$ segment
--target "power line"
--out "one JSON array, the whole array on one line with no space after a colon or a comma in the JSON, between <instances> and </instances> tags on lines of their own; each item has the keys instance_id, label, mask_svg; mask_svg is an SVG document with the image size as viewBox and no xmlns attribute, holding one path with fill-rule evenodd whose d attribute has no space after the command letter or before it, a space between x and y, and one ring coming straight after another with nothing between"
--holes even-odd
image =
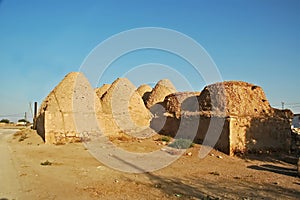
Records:
<instances>
[{"instance_id":1,"label":"power line","mask_svg":"<svg viewBox=\"0 0 300 200\"><path fill-rule=\"evenodd\" d=\"M0 115L0 117L20 117L24 116L24 113L19 113L15 114L10 114L4 115Z\"/></svg>"},{"instance_id":2,"label":"power line","mask_svg":"<svg viewBox=\"0 0 300 200\"><path fill-rule=\"evenodd\" d=\"M23 113L9 114L0 114L0 118L21 118L28 119L33 118L32 102L29 102L29 104L26 113L25 111L25 116L23 111Z\"/></svg>"},{"instance_id":3,"label":"power line","mask_svg":"<svg viewBox=\"0 0 300 200\"><path fill-rule=\"evenodd\" d=\"M276 104L270 105L274 107L278 107L282 106L283 103L285 107L286 106L300 106L300 103L289 103L281 102L281 104Z\"/></svg>"},{"instance_id":4,"label":"power line","mask_svg":"<svg viewBox=\"0 0 300 200\"><path fill-rule=\"evenodd\" d=\"M285 105L300 105L300 103L288 103Z\"/></svg>"},{"instance_id":5,"label":"power line","mask_svg":"<svg viewBox=\"0 0 300 200\"><path fill-rule=\"evenodd\" d=\"M300 105L294 105L296 106L291 106L291 108L296 108L300 107Z\"/></svg>"}]
</instances>

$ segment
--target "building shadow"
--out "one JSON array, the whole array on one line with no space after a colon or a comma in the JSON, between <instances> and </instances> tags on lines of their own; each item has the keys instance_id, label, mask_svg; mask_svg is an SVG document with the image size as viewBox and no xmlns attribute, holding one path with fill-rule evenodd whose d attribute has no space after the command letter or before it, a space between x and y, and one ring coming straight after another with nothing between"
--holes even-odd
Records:
<instances>
[{"instance_id":1,"label":"building shadow","mask_svg":"<svg viewBox=\"0 0 300 200\"><path fill-rule=\"evenodd\" d=\"M154 173L148 172L142 173L147 176L151 182L151 186L160 190L164 193L171 197L171 196L176 197L181 197L184 199L189 199L194 198L205 199L209 200L212 199L216 199L204 193L198 188L188 184L184 183L182 179L176 178L169 178L162 176L155 175ZM128 165L142 172L144 170L133 164L126 161L115 155L114 154L114 158L124 163L124 165ZM138 184L144 185L146 184L142 182L138 182Z\"/></svg>"},{"instance_id":2,"label":"building shadow","mask_svg":"<svg viewBox=\"0 0 300 200\"><path fill-rule=\"evenodd\" d=\"M149 177L150 183L146 183L141 181L138 181L134 178L130 178L129 180L143 186L152 187L157 189L164 193L170 199L178 198L183 199L203 199L207 200L216 199L288 199L300 199L300 191L294 189L271 183L260 184L250 181L235 179L228 179L228 177L221 177L223 175L213 176L208 179L196 175L192 175L182 178L176 177L176 174L171 175L156 175L155 172L146 172L142 174ZM284 168L273 166L267 166L264 168L274 171L279 171L286 175L294 175L294 169ZM124 165L128 165L139 170L143 170L138 167L114 155L114 157L124 163Z\"/></svg>"},{"instance_id":3,"label":"building shadow","mask_svg":"<svg viewBox=\"0 0 300 200\"><path fill-rule=\"evenodd\" d=\"M45 112L42 113L36 118L35 123L35 129L36 129L38 134L43 140L45 143Z\"/></svg>"},{"instance_id":4,"label":"building shadow","mask_svg":"<svg viewBox=\"0 0 300 200\"><path fill-rule=\"evenodd\" d=\"M297 177L297 169L293 168L282 167L274 165L266 164L262 164L264 165L253 165L246 167L248 168L261 171L267 171L279 174L293 177Z\"/></svg>"}]
</instances>

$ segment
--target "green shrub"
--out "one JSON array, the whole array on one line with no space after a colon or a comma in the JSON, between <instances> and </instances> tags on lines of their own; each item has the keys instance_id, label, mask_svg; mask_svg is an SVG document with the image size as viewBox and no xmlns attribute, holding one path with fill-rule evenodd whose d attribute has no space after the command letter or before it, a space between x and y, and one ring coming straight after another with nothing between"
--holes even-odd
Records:
<instances>
[{"instance_id":1,"label":"green shrub","mask_svg":"<svg viewBox=\"0 0 300 200\"><path fill-rule=\"evenodd\" d=\"M23 122L28 123L30 122L25 119L19 119L18 122Z\"/></svg>"},{"instance_id":2,"label":"green shrub","mask_svg":"<svg viewBox=\"0 0 300 200\"><path fill-rule=\"evenodd\" d=\"M169 144L169 146L174 148L181 149L186 149L194 146L193 142L191 142L193 141L189 139L185 139L179 138L181 139L176 139L173 143Z\"/></svg>"},{"instance_id":3,"label":"green shrub","mask_svg":"<svg viewBox=\"0 0 300 200\"><path fill-rule=\"evenodd\" d=\"M170 137L168 136L164 136L160 139L161 141L170 142Z\"/></svg>"},{"instance_id":4,"label":"green shrub","mask_svg":"<svg viewBox=\"0 0 300 200\"><path fill-rule=\"evenodd\" d=\"M7 123L7 124L11 122L7 119L2 119L0 122L3 123Z\"/></svg>"}]
</instances>

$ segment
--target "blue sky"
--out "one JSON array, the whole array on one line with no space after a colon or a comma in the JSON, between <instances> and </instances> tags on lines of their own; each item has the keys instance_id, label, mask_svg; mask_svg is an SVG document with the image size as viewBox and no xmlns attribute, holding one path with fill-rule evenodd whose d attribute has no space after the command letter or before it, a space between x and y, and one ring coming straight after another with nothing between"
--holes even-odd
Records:
<instances>
[{"instance_id":1,"label":"blue sky","mask_svg":"<svg viewBox=\"0 0 300 200\"><path fill-rule=\"evenodd\" d=\"M300 70L300 1L296 0L205 0L174 1L168 0L95 1L89 0L84 1L34 0L0 0L0 65L1 69L0 78L0 118L10 115L22 116L23 112L29 112L29 102L41 102L66 74L72 71L78 71L83 61L90 51L101 42L113 35L126 30L141 27L162 27L172 29L183 33L191 37L204 47L216 64L224 80L242 80L262 86L271 104L279 107L282 101L295 112L300 112L299 74ZM137 53L133 59L138 61L130 62L131 55L122 63L121 59L113 65L134 65L151 62L162 62L174 67L179 71L186 71L184 63L176 58L153 51ZM120 72L118 66L106 75L106 82L112 82ZM200 90L205 86L201 79L198 84L194 79L193 84L194 90ZM134 66L125 66L129 68Z\"/></svg>"}]
</instances>

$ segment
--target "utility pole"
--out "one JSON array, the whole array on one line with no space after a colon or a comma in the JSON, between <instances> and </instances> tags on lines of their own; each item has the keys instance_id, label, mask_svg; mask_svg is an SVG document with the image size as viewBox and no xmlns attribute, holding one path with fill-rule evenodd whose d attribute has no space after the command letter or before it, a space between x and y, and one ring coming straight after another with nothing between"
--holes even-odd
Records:
<instances>
[{"instance_id":1,"label":"utility pole","mask_svg":"<svg viewBox=\"0 0 300 200\"><path fill-rule=\"evenodd\" d=\"M37 102L34 102L34 120L37 116Z\"/></svg>"},{"instance_id":2,"label":"utility pole","mask_svg":"<svg viewBox=\"0 0 300 200\"><path fill-rule=\"evenodd\" d=\"M283 111L284 109L284 104L286 103L282 102L281 101L282 109Z\"/></svg>"},{"instance_id":3,"label":"utility pole","mask_svg":"<svg viewBox=\"0 0 300 200\"><path fill-rule=\"evenodd\" d=\"M37 127L36 124L37 110L37 102L34 102L34 111L33 124L33 128L35 131Z\"/></svg>"},{"instance_id":4,"label":"utility pole","mask_svg":"<svg viewBox=\"0 0 300 200\"><path fill-rule=\"evenodd\" d=\"M27 112L25 112L25 114L24 118L26 121L27 123Z\"/></svg>"}]
</instances>

